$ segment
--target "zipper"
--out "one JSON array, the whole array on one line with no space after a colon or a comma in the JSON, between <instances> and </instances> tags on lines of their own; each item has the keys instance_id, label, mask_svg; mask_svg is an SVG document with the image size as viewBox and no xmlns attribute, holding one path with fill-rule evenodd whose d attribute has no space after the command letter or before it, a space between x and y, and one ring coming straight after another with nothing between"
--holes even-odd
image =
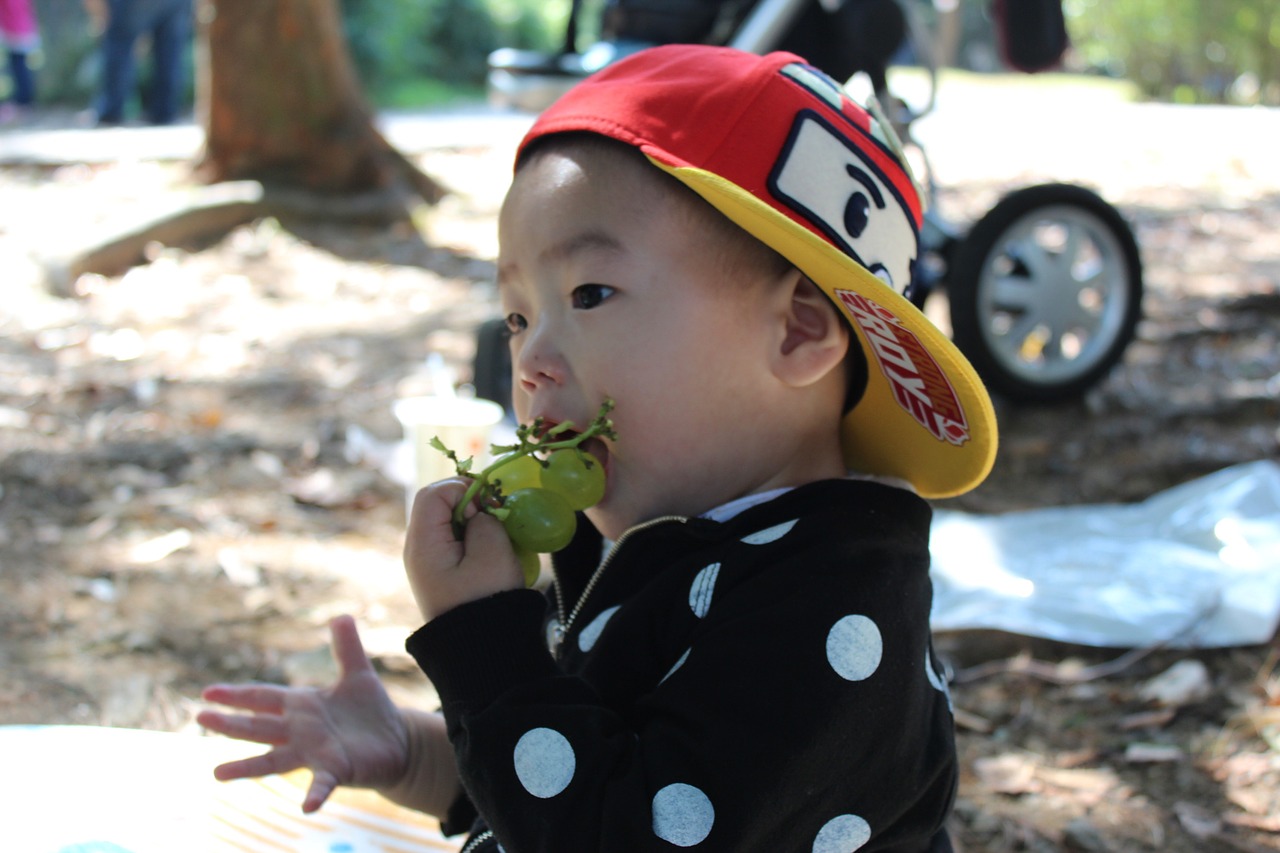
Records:
<instances>
[{"instance_id":1,"label":"zipper","mask_svg":"<svg viewBox=\"0 0 1280 853\"><path fill-rule=\"evenodd\" d=\"M482 845L486 842L494 838L492 830L485 830L471 839L462 849L459 853L473 853Z\"/></svg>"},{"instance_id":2,"label":"zipper","mask_svg":"<svg viewBox=\"0 0 1280 853\"><path fill-rule=\"evenodd\" d=\"M589 579L573 608L566 617L564 597L559 582L555 584L558 620L552 627L551 640L553 654L558 658L564 640L583 608L586 602L622 545L635 534L661 524L674 521L683 523L688 521L687 516L669 515L655 518L628 529L616 540Z\"/></svg>"}]
</instances>

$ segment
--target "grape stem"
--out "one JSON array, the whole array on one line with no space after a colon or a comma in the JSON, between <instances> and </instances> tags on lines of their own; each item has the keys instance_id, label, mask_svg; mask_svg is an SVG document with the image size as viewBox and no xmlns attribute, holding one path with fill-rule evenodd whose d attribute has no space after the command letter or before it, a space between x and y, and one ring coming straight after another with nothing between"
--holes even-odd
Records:
<instances>
[{"instance_id":1,"label":"grape stem","mask_svg":"<svg viewBox=\"0 0 1280 853\"><path fill-rule=\"evenodd\" d=\"M452 516L452 524L456 538L461 542L466 522L465 513L467 506L482 495L490 500L482 501L482 509L492 514L501 502L501 495L490 478L495 471L515 459L523 456L575 448L589 438L604 437L615 441L617 437L608 414L614 407L614 402L606 397L594 418L586 429L568 438L556 438L573 429L573 422L567 421L546 429L543 418L536 418L532 424L518 426L516 432L517 444L491 447L491 453L498 454L490 464L477 473L471 473L472 459L461 460L436 437L431 440L431 445L454 461L459 476L470 478L471 482L462 499L454 509Z\"/></svg>"}]
</instances>

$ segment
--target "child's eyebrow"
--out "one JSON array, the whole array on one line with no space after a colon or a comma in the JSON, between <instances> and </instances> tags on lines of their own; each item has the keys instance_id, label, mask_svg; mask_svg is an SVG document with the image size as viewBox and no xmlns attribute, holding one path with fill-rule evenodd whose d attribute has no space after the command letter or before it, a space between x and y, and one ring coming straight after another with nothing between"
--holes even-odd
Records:
<instances>
[{"instance_id":1,"label":"child's eyebrow","mask_svg":"<svg viewBox=\"0 0 1280 853\"><path fill-rule=\"evenodd\" d=\"M592 228L574 234L554 244L543 251L540 256L541 262L562 262L584 252L595 251L617 252L623 250L623 244L618 238L601 229Z\"/></svg>"},{"instance_id":2,"label":"child's eyebrow","mask_svg":"<svg viewBox=\"0 0 1280 853\"><path fill-rule=\"evenodd\" d=\"M562 263L574 256L594 251L613 252L623 252L622 241L600 228L589 228L584 231L580 231L553 243L538 254L538 264L553 264ZM498 267L498 288L516 272L517 264L503 264Z\"/></svg>"},{"instance_id":3,"label":"child's eyebrow","mask_svg":"<svg viewBox=\"0 0 1280 853\"><path fill-rule=\"evenodd\" d=\"M543 250L538 257L539 264L562 263L579 254L595 251L619 253L625 250L621 240L603 229L589 228L560 240ZM518 265L514 263L500 265L497 272L497 283L500 288L514 273Z\"/></svg>"}]
</instances>

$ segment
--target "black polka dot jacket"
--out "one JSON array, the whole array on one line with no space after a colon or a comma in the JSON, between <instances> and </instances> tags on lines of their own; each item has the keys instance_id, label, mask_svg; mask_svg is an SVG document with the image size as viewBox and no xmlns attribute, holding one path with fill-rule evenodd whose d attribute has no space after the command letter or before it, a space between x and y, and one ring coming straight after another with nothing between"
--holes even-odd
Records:
<instances>
[{"instance_id":1,"label":"black polka dot jacket","mask_svg":"<svg viewBox=\"0 0 1280 853\"><path fill-rule=\"evenodd\" d=\"M957 768L949 695L931 652L928 532L932 510L908 491L872 482L834 479L805 485L720 523L706 519L663 518L627 532L600 563L600 538L586 523L574 543L556 557L556 582L551 592L510 591L456 608L425 625L406 644L438 691L466 793L444 822L445 832L473 831L465 850L570 853L690 850L747 853L947 850L943 824L955 796Z\"/></svg>"}]
</instances>

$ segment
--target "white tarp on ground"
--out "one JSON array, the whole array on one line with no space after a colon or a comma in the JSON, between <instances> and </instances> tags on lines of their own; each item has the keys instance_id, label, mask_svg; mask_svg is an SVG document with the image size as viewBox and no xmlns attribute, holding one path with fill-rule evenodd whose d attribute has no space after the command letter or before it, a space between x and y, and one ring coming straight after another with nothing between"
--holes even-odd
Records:
<instances>
[{"instance_id":1,"label":"white tarp on ground","mask_svg":"<svg viewBox=\"0 0 1280 853\"><path fill-rule=\"evenodd\" d=\"M1208 648L1267 643L1275 634L1280 617L1280 463L1263 461L1238 465L1157 494L1138 504L1059 507L987 517L938 510L931 539L935 592L933 623L935 630L991 629L1067 642L1109 647L1141 647L1167 642L1175 646Z\"/></svg>"}]
</instances>

